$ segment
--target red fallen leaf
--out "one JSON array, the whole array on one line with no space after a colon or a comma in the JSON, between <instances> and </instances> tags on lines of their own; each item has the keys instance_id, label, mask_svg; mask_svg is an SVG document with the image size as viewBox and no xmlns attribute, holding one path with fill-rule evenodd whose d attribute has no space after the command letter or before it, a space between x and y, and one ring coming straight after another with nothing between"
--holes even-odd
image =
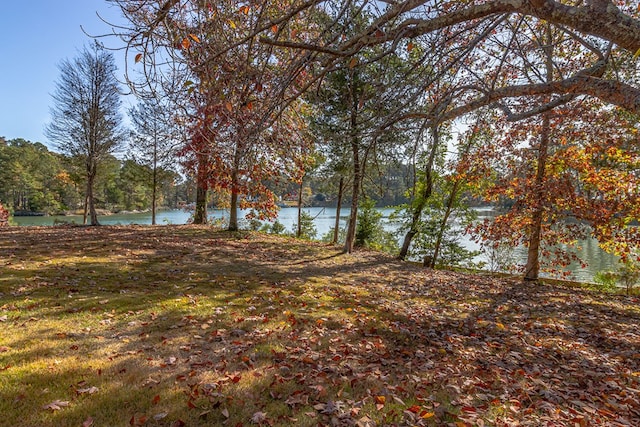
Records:
<instances>
[{"instance_id":1,"label":"red fallen leaf","mask_svg":"<svg viewBox=\"0 0 640 427\"><path fill-rule=\"evenodd\" d=\"M143 415L137 418L136 417L135 415L131 417L130 421L130 425L135 426L140 426L144 425L147 421L147 417Z\"/></svg>"},{"instance_id":2,"label":"red fallen leaf","mask_svg":"<svg viewBox=\"0 0 640 427\"><path fill-rule=\"evenodd\" d=\"M236 375L232 377L231 380L234 383L238 383L241 379L242 377L240 375Z\"/></svg>"},{"instance_id":3,"label":"red fallen leaf","mask_svg":"<svg viewBox=\"0 0 640 427\"><path fill-rule=\"evenodd\" d=\"M420 406L416 405L412 405L411 407L407 408L408 411L412 413L417 414L420 412L421 408Z\"/></svg>"},{"instance_id":4,"label":"red fallen leaf","mask_svg":"<svg viewBox=\"0 0 640 427\"><path fill-rule=\"evenodd\" d=\"M157 405L160 400L160 396L158 395L156 395L152 400L152 402L155 406L156 403Z\"/></svg>"},{"instance_id":5,"label":"red fallen leaf","mask_svg":"<svg viewBox=\"0 0 640 427\"><path fill-rule=\"evenodd\" d=\"M179 419L175 421L171 424L171 427L185 427L186 425L187 424L183 421Z\"/></svg>"},{"instance_id":6,"label":"red fallen leaf","mask_svg":"<svg viewBox=\"0 0 640 427\"><path fill-rule=\"evenodd\" d=\"M194 409L198 407L190 400L188 400L187 405L190 409Z\"/></svg>"}]
</instances>

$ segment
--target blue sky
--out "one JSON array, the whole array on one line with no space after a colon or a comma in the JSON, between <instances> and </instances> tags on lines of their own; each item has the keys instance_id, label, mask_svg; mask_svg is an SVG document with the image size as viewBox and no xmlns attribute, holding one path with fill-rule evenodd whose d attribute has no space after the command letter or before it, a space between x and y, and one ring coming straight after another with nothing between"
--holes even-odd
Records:
<instances>
[{"instance_id":1,"label":"blue sky","mask_svg":"<svg viewBox=\"0 0 640 427\"><path fill-rule=\"evenodd\" d=\"M60 73L58 66L63 59L76 57L80 48L92 40L83 32L81 25L89 34L96 35L111 33L111 27L101 21L96 12L111 22L121 21L119 11L104 0L31 0L27 2L13 1L4 1L0 15L0 135L8 139L21 138L50 145L43 133L45 125L49 120L49 110L52 104L51 95L54 91ZM121 81L123 75L124 51L117 51L113 53L119 67L118 77ZM119 42L114 38L108 38L103 41L109 47L117 47Z\"/></svg>"}]
</instances>

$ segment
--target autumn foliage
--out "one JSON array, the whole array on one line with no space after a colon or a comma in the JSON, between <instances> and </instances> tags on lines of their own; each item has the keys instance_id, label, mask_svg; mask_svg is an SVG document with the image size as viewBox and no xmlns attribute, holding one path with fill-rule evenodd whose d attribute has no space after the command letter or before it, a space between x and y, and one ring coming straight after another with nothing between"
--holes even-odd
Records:
<instances>
[{"instance_id":1,"label":"autumn foliage","mask_svg":"<svg viewBox=\"0 0 640 427\"><path fill-rule=\"evenodd\" d=\"M1 203L0 206L0 227L7 226L8 224L9 216L9 212Z\"/></svg>"}]
</instances>

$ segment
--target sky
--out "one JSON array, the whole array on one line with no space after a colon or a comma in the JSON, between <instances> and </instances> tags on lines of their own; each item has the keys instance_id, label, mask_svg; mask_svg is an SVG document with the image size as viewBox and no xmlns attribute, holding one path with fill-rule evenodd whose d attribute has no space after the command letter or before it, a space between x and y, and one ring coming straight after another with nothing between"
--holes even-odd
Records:
<instances>
[{"instance_id":1,"label":"sky","mask_svg":"<svg viewBox=\"0 0 640 427\"><path fill-rule=\"evenodd\" d=\"M0 136L9 139L21 138L34 142L41 142L52 148L51 144L44 135L44 127L50 121L49 111L53 104L51 95L54 91L60 75L59 65L63 59L74 59L83 46L93 41L85 32L92 35L103 35L111 32L111 26L101 21L98 14L110 22L122 22L119 11L104 0L32 0L25 2L11 0L2 2L2 11L0 15ZM124 51L113 51L118 68L118 80L124 80ZM123 43L114 37L102 39L107 47L118 47Z\"/></svg>"}]
</instances>

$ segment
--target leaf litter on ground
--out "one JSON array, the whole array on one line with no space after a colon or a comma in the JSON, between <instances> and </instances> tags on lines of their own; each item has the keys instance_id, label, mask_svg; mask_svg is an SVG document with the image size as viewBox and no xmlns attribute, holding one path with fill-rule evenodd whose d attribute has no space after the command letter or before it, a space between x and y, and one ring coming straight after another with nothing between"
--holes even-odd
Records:
<instances>
[{"instance_id":1,"label":"leaf litter on ground","mask_svg":"<svg viewBox=\"0 0 640 427\"><path fill-rule=\"evenodd\" d=\"M579 289L425 269L372 252L341 253L341 248L262 234L217 232L205 226L132 227L16 227L0 231L0 315L4 320L0 335L0 367L5 378L0 395L0 410L11 425L80 425L89 420L96 425L286 425L543 426L640 425L640 302L634 298L599 294Z\"/></svg>"}]
</instances>

